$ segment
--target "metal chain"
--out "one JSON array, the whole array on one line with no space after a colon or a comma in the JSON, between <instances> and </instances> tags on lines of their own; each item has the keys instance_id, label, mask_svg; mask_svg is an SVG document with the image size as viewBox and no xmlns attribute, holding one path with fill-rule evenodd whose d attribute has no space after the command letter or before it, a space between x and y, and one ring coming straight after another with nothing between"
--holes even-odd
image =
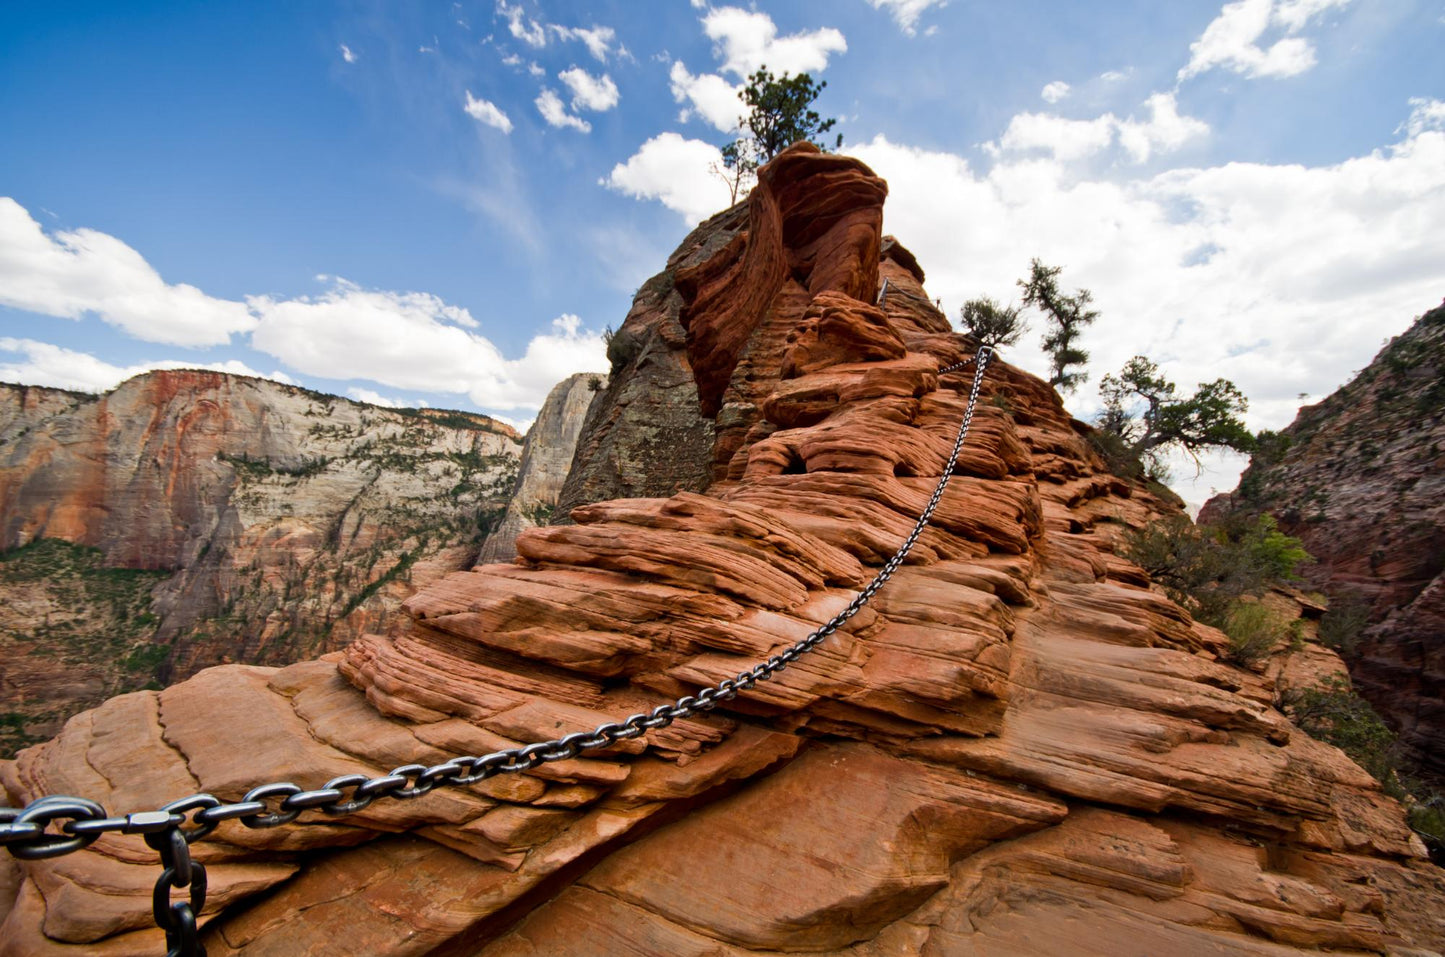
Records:
<instances>
[{"instance_id":1,"label":"metal chain","mask_svg":"<svg viewBox=\"0 0 1445 957\"><path fill-rule=\"evenodd\" d=\"M813 649L856 615L904 563L942 499L971 425L991 349L983 345L973 357L940 370L940 377L976 363L972 385L953 447L936 488L903 544L844 609L811 634L748 670L678 700L584 732L479 756L456 757L436 765L406 764L374 779L362 774L342 775L311 791L285 781L252 788L239 802L226 803L211 794L190 795L156 810L112 817L94 800L64 796L45 796L20 809L0 807L0 844L21 860L53 858L85 848L104 834L140 834L159 853L164 870L155 887L153 909L157 925L166 931L168 957L205 956L196 938L196 922L206 899L205 867L190 858L189 845L210 835L221 822L237 819L248 828L270 828L292 823L303 811L317 810L331 817L357 813L381 798L414 799L442 786L469 786L503 773L525 772L541 764L575 758L586 751L608 747L712 708L770 678ZM186 890L188 900L171 902L171 889ZM54 823L61 833L47 830Z\"/></svg>"}]
</instances>

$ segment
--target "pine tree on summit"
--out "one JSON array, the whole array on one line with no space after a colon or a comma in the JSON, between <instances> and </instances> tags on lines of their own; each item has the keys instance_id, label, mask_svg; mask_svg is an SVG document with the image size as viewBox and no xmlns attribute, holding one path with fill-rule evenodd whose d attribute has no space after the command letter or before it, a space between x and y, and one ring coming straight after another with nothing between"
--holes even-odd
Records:
<instances>
[{"instance_id":1,"label":"pine tree on summit","mask_svg":"<svg viewBox=\"0 0 1445 957\"><path fill-rule=\"evenodd\" d=\"M836 118L824 118L810 107L827 85L826 81L815 83L808 73L773 75L764 65L749 77L741 95L750 112L739 118L738 126L745 135L722 147L722 168L714 166L713 171L728 183L733 203L750 189L759 167L796 142L809 141L826 151L830 148L817 139L835 127ZM832 145L835 150L842 145L842 134L837 134Z\"/></svg>"}]
</instances>

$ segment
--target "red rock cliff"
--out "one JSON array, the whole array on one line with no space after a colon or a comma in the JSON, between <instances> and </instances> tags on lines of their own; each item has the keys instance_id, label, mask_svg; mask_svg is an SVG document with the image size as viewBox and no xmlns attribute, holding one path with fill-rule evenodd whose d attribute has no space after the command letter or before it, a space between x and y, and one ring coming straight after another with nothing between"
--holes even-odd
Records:
<instances>
[{"instance_id":1,"label":"red rock cliff","mask_svg":"<svg viewBox=\"0 0 1445 957\"><path fill-rule=\"evenodd\" d=\"M1169 507L1104 472L1055 394L1036 378L1000 362L990 367L973 431L941 507L907 563L861 614L809 656L715 711L584 757L307 825L251 832L231 821L195 848L210 866L213 907L204 935L211 954L729 955L1288 954L1318 949L1426 954L1445 948L1445 881L1405 826L1401 809L1339 752L1296 731L1272 705L1275 679L1221 664L1222 635L1192 621L1111 550L1117 531ZM969 381L938 369L973 352L930 304L911 256L878 234L883 184L855 161L793 149L766 171L747 205L748 230L691 237L693 279L674 281L651 319L676 330L637 353L697 383L697 411L719 414L706 491L597 502L574 511L575 524L523 532L517 562L449 576L408 601L413 626L400 637L366 636L339 655L282 669L218 667L163 692L127 695L73 720L59 737L0 769L13 802L53 792L86 793L115 808L147 807L201 788L233 800L256 782L286 779L312 787L332 776L543 740L654 706L734 673L803 636L846 604L902 540L944 468ZM137 952L157 945L149 924L154 863L134 838L106 838L84 853L11 867L0 953ZM610 408L635 374L614 368ZM872 305L879 273L893 290L881 308ZM624 418L593 408L616 440ZM627 322L646 333L649 306Z\"/></svg>"}]
</instances>

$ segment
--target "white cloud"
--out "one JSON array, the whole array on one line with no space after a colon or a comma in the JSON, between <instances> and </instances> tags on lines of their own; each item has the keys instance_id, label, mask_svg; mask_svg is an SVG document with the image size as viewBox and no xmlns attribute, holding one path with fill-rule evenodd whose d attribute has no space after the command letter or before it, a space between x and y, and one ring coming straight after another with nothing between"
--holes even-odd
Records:
<instances>
[{"instance_id":1,"label":"white cloud","mask_svg":"<svg viewBox=\"0 0 1445 957\"><path fill-rule=\"evenodd\" d=\"M523 62L520 55L514 53L504 56L501 60L502 64L514 68L519 67Z\"/></svg>"},{"instance_id":2,"label":"white cloud","mask_svg":"<svg viewBox=\"0 0 1445 957\"><path fill-rule=\"evenodd\" d=\"M485 124L499 129L504 133L510 133L513 128L513 124L506 114L491 102L484 99L474 98L468 89L465 94L465 111L476 120Z\"/></svg>"},{"instance_id":3,"label":"white cloud","mask_svg":"<svg viewBox=\"0 0 1445 957\"><path fill-rule=\"evenodd\" d=\"M1058 160L1069 161L1080 159L1102 151L1112 144L1118 120L1110 113L1091 120L1075 120L1048 114L1020 113L1012 118L997 146L1006 151L1049 150Z\"/></svg>"},{"instance_id":4,"label":"white cloud","mask_svg":"<svg viewBox=\"0 0 1445 957\"><path fill-rule=\"evenodd\" d=\"M344 61L349 64L357 62L358 56L345 44L340 44L339 48Z\"/></svg>"},{"instance_id":5,"label":"white cloud","mask_svg":"<svg viewBox=\"0 0 1445 957\"><path fill-rule=\"evenodd\" d=\"M705 34L715 42L715 52L723 61L721 69L742 78L766 65L773 74L817 73L825 69L831 54L846 52L847 44L841 32L831 27L779 37L776 26L767 14L734 7L724 7L709 11L702 21Z\"/></svg>"},{"instance_id":6,"label":"white cloud","mask_svg":"<svg viewBox=\"0 0 1445 957\"><path fill-rule=\"evenodd\" d=\"M228 343L232 334L250 330L256 323L243 303L212 298L190 284L167 284L136 250L108 234L85 228L46 235L37 221L11 197L0 197L0 305L62 318L78 319L90 313L140 339L183 346L207 346Z\"/></svg>"},{"instance_id":7,"label":"white cloud","mask_svg":"<svg viewBox=\"0 0 1445 957\"><path fill-rule=\"evenodd\" d=\"M1412 111L1409 117L1396 131L1414 137L1428 130L1445 130L1445 101L1431 98L1413 97L1409 101Z\"/></svg>"},{"instance_id":8,"label":"white cloud","mask_svg":"<svg viewBox=\"0 0 1445 957\"><path fill-rule=\"evenodd\" d=\"M718 148L706 142L684 138L677 133L665 132L648 140L625 163L617 164L602 184L638 199L655 199L684 216L690 224L694 224L727 207L729 200L728 187L709 169L721 166L722 158Z\"/></svg>"},{"instance_id":9,"label":"white cloud","mask_svg":"<svg viewBox=\"0 0 1445 957\"><path fill-rule=\"evenodd\" d=\"M386 396L367 388L353 386L346 389L346 395L356 401L386 408L424 408L429 406L425 400L410 400Z\"/></svg>"},{"instance_id":10,"label":"white cloud","mask_svg":"<svg viewBox=\"0 0 1445 957\"><path fill-rule=\"evenodd\" d=\"M537 408L555 382L577 371L604 371L608 366L601 336L582 329L578 317L567 314L553 321L551 331L533 338L521 359L506 359L492 342L471 330L477 324L466 311L429 294L369 290L335 279L332 288L320 296L278 301L262 296L248 300L261 321L250 343L301 373L322 378L367 380L396 389L464 394L479 406L500 409Z\"/></svg>"},{"instance_id":11,"label":"white cloud","mask_svg":"<svg viewBox=\"0 0 1445 957\"><path fill-rule=\"evenodd\" d=\"M547 41L546 32L543 26L526 17L521 5L510 6L503 0L498 0L497 13L507 19L510 35L534 48L544 47Z\"/></svg>"},{"instance_id":12,"label":"white cloud","mask_svg":"<svg viewBox=\"0 0 1445 957\"><path fill-rule=\"evenodd\" d=\"M690 103L692 107L684 109L679 117L679 122L686 122L694 111L721 132L730 132L738 128L739 120L747 110L740 94L740 88L731 84L719 74L692 75L681 60L673 61L669 74L671 90L676 101L680 103Z\"/></svg>"},{"instance_id":13,"label":"white cloud","mask_svg":"<svg viewBox=\"0 0 1445 957\"><path fill-rule=\"evenodd\" d=\"M574 111L583 109L600 112L610 110L619 103L619 91L608 75L604 74L599 78L592 76L580 68L573 67L558 74L559 78L572 92L571 106Z\"/></svg>"},{"instance_id":14,"label":"white cloud","mask_svg":"<svg viewBox=\"0 0 1445 957\"><path fill-rule=\"evenodd\" d=\"M1052 81L1043 87L1040 95L1047 102L1053 104L1058 102L1068 96L1071 89L1069 84L1063 81Z\"/></svg>"},{"instance_id":15,"label":"white cloud","mask_svg":"<svg viewBox=\"0 0 1445 957\"><path fill-rule=\"evenodd\" d=\"M1056 160L1067 162L1083 159L1105 151L1117 140L1134 162L1146 162L1153 154L1173 152L1194 139L1208 134L1209 126L1198 119L1181 115L1173 93L1155 93L1145 103L1150 115L1148 120L1138 120L1134 116L1121 120L1110 113L1091 119L1070 119L1051 114L1021 113L1014 116L998 142L986 144L985 149L995 157L1005 152L1048 151Z\"/></svg>"},{"instance_id":16,"label":"white cloud","mask_svg":"<svg viewBox=\"0 0 1445 957\"><path fill-rule=\"evenodd\" d=\"M47 387L99 393L108 391L127 379L151 371L162 369L201 369L293 383L291 378L278 371L265 375L236 360L207 363L199 363L176 360L149 361L126 366L118 366L104 361L90 354L31 339L0 337L0 354L10 354L19 358L6 359L0 355L0 380Z\"/></svg>"},{"instance_id":17,"label":"white cloud","mask_svg":"<svg viewBox=\"0 0 1445 957\"><path fill-rule=\"evenodd\" d=\"M1328 166L1233 163L1211 168L1185 168L1134 179L1084 179L1057 160L1004 157L982 172L959 156L894 144L880 136L851 150L891 184L884 228L902 238L929 271L929 289L953 314L965 299L983 295L1014 301L1031 256L1062 267L1065 288L1090 288L1103 315L1084 335L1082 346L1091 353L1090 380L1069 404L1083 418L1097 409L1096 383L1135 353L1151 355L1183 390L1220 376L1234 380L1250 399L1250 427L1282 428L1298 408L1297 393L1328 394L1368 361L1384 337L1401 331L1421 312L1438 303L1445 284L1445 262L1439 255L1438 223L1445 220L1445 131L1422 129L1393 146ZM1036 329L1029 342L1010 352L1009 360L1035 371L1047 369ZM1234 477L1215 474L1199 489L1232 487Z\"/></svg>"},{"instance_id":18,"label":"white cloud","mask_svg":"<svg viewBox=\"0 0 1445 957\"><path fill-rule=\"evenodd\" d=\"M578 371L604 371L608 366L602 336L583 329L575 314L558 317L548 332L532 338L523 357L509 360L478 331L480 324L468 311L427 293L368 290L333 276L316 277L331 288L319 296L288 299L252 295L243 303L211 299L192 287L165 286L137 252L116 238L88 229L46 237L24 209L10 198L0 198L0 305L72 318L90 310L138 338L187 345L225 344L230 336L200 335L169 314L184 314L185 323L232 323L233 331L250 332L249 346L306 375L339 380L365 380L398 389L466 395L479 406L500 409L537 409L554 383ZM205 363L168 359L118 367L90 355L32 339L0 338L0 353L15 353L13 358L0 357L0 379L99 392L146 370L168 368L201 368L253 376L264 374L236 360ZM282 372L273 371L263 377L291 382ZM162 317L154 322L141 321L153 314ZM234 322L237 310L245 322Z\"/></svg>"},{"instance_id":19,"label":"white cloud","mask_svg":"<svg viewBox=\"0 0 1445 957\"><path fill-rule=\"evenodd\" d=\"M1126 79L1129 75L1128 71L1122 71L1110 70L1101 74L1099 78L1106 82L1116 82Z\"/></svg>"},{"instance_id":20,"label":"white cloud","mask_svg":"<svg viewBox=\"0 0 1445 957\"><path fill-rule=\"evenodd\" d=\"M1210 127L1202 121L1179 114L1174 93L1155 93L1145 102L1151 113L1148 121L1137 121L1132 117L1117 124L1120 144L1136 162L1144 162L1155 152L1171 152L1180 148L1193 139L1208 135Z\"/></svg>"},{"instance_id":21,"label":"white cloud","mask_svg":"<svg viewBox=\"0 0 1445 957\"><path fill-rule=\"evenodd\" d=\"M1311 19L1328 10L1347 6L1352 0L1279 0L1274 12L1274 19L1291 32L1296 32L1304 28Z\"/></svg>"},{"instance_id":22,"label":"white cloud","mask_svg":"<svg viewBox=\"0 0 1445 957\"><path fill-rule=\"evenodd\" d=\"M591 129L590 123L568 113L564 104L556 92L549 88L544 88L534 102L539 112L550 126L561 128L571 127L587 134Z\"/></svg>"},{"instance_id":23,"label":"white cloud","mask_svg":"<svg viewBox=\"0 0 1445 957\"><path fill-rule=\"evenodd\" d=\"M876 9L886 9L904 33L910 36L915 35L917 23L923 12L934 6L943 7L949 0L867 0ZM931 28L926 32L930 35L935 28Z\"/></svg>"},{"instance_id":24,"label":"white cloud","mask_svg":"<svg viewBox=\"0 0 1445 957\"><path fill-rule=\"evenodd\" d=\"M1291 77L1309 70L1317 61L1310 41L1295 35L1313 19L1327 10L1347 5L1351 0L1238 0L1225 5L1198 40L1191 44L1190 62L1179 71L1178 78L1183 80L1217 67L1250 77ZM1272 27L1281 28L1286 35L1265 47L1260 41Z\"/></svg>"},{"instance_id":25,"label":"white cloud","mask_svg":"<svg viewBox=\"0 0 1445 957\"><path fill-rule=\"evenodd\" d=\"M571 28L554 25L548 26L560 40L579 40L583 42L593 57L601 62L606 63L616 32L611 27L579 28ZM623 53L619 49L619 57Z\"/></svg>"},{"instance_id":26,"label":"white cloud","mask_svg":"<svg viewBox=\"0 0 1445 957\"><path fill-rule=\"evenodd\" d=\"M532 61L528 66L528 71L531 76L538 78L544 77L546 74L546 70L537 63Z\"/></svg>"}]
</instances>

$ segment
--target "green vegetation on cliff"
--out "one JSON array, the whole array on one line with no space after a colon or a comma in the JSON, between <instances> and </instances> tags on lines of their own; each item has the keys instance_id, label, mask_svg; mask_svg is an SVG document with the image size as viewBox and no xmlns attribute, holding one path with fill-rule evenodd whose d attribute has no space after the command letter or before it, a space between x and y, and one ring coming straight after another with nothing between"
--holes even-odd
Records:
<instances>
[{"instance_id":1,"label":"green vegetation on cliff","mask_svg":"<svg viewBox=\"0 0 1445 957\"><path fill-rule=\"evenodd\" d=\"M0 627L0 656L9 661L23 655L50 661L44 671L31 679L46 684L65 683L79 686L89 707L114 695L154 685L156 670L167 655L168 647L151 641L159 621L152 609L152 591L169 573L105 566L100 550L53 539L41 539L0 554L0 601L8 610L4 627ZM0 663L0 676L6 680L6 710L0 714L0 757L9 757L19 748L51 736L66 715L52 713L38 687L26 687Z\"/></svg>"}]
</instances>

